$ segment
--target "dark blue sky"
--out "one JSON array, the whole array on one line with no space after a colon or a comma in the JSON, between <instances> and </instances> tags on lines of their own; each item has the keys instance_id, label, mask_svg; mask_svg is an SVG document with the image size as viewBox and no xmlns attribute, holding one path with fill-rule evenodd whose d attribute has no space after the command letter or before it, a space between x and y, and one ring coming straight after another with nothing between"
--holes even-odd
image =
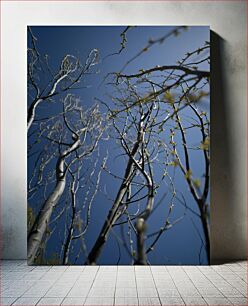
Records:
<instances>
[{"instance_id":1,"label":"dark blue sky","mask_svg":"<svg viewBox=\"0 0 248 306\"><path fill-rule=\"evenodd\" d=\"M103 83L104 78L108 73L120 71L124 64L145 46L150 38L158 38L163 36L175 27L141 26L130 29L127 33L127 40L126 47L121 54L104 58L108 55L119 50L121 41L120 35L126 26L33 26L32 30L37 40L37 48L41 54L48 54L50 65L56 70L65 54L72 54L84 61L92 49L99 49L100 61L95 70L99 73L86 77L84 83L88 88L75 91L74 94L80 97L82 105L86 108L92 106L95 102L95 97L107 101L108 94L112 92L110 87ZM203 236L200 220L188 210L185 217L170 230L165 232L159 241L153 252L149 253L149 263L154 264L199 264L199 253L201 246L201 240L199 235ZM194 50L204 45L205 41L209 41L209 27L193 26L178 36L172 36L162 44L154 45L149 52L145 52L128 66L123 72L128 73L134 73L142 69L150 68L159 65L171 65L182 59L186 53ZM95 199L92 210L92 221L85 237L85 241L88 251L93 244L111 206L111 201L106 199L100 192ZM106 147L110 153L108 167L114 173L123 174L125 167L125 159L116 157L120 150L114 141L100 143L100 154L105 154ZM158 230L163 224L163 220L168 212L170 200L169 194L148 221L148 233ZM118 250L115 236L111 234L98 263L103 264L116 264L118 259ZM175 181L177 188L184 196L188 206L197 211L196 205L188 189L185 179L178 170L176 170ZM55 252L59 252L61 246L58 242L58 232L64 227L65 217L62 217L47 245L46 255L47 259ZM202 179L204 171L202 152L191 150L191 168L196 178ZM121 183L104 173L102 177L101 187L105 189L112 199L114 198ZM45 102L38 110L38 118L42 118L52 113L60 111L60 106L56 104L51 107ZM190 146L195 146L201 142L200 132L196 129L192 129L187 133ZM176 200L171 218L171 222L184 214L186 209ZM41 194L39 193L29 201L29 204L37 213L42 202ZM129 264L131 259L123 248L119 264ZM166 185L161 185L155 200L155 205L167 191ZM28 172L30 177L34 167L35 155L28 160ZM70 258L71 262L75 262L75 258L79 248L79 243L76 243ZM200 264L207 264L206 251L202 250L200 257ZM209 112L209 100L207 96L202 104L203 110ZM62 198L54 215L61 210L64 204L64 198ZM83 263L85 259L82 255L76 262L78 264ZM200 69L210 70L206 64L201 64ZM161 169L155 169L156 175L161 175ZM186 110L184 116L192 115ZM116 234L120 236L120 231L116 228ZM39 145L38 151L42 150L42 145ZM124 227L124 233L128 229ZM41 84L45 81L40 79ZM176 140L181 141L179 136ZM182 148L178 148L180 153Z\"/></svg>"}]
</instances>

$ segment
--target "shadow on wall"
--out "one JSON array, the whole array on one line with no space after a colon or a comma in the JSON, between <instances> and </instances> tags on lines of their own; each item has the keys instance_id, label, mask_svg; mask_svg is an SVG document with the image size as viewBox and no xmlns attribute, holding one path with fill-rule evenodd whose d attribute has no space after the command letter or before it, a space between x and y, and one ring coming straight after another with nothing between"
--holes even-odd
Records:
<instances>
[{"instance_id":1,"label":"shadow on wall","mask_svg":"<svg viewBox=\"0 0 248 306\"><path fill-rule=\"evenodd\" d=\"M234 182L235 178L234 173L235 169L235 165L232 158L231 141L231 132L232 127L229 119L231 115L228 106L236 101L228 101L227 75L225 74L226 68L224 65L228 65L227 60L224 61L225 56L225 41L215 32L211 31L210 38L211 36L211 152L211 218L211 264L230 262L230 257L233 261L240 259L243 250L239 250L235 249L235 245L239 245L238 241L241 239L241 233L235 221L240 218L238 206L244 203L235 203L234 192Z\"/></svg>"}]
</instances>

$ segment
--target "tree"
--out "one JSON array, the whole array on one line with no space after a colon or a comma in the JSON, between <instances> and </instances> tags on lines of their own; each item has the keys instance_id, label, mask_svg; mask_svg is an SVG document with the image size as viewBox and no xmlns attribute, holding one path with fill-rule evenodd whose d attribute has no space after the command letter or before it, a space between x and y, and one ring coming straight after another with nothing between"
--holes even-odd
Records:
<instances>
[{"instance_id":1,"label":"tree","mask_svg":"<svg viewBox=\"0 0 248 306\"><path fill-rule=\"evenodd\" d=\"M27 76L28 82L28 95L31 101L28 108L27 126L27 130L29 130L33 122L34 122L38 106L42 103L47 102L51 102L55 96L80 88L78 85L85 76L91 72L93 66L95 66L98 62L98 50L96 49L92 50L84 64L81 63L79 58L75 57L74 55L66 54L62 60L60 66L57 71L53 71L49 64L48 55L42 56L37 49L36 44L37 38L34 36L30 27L28 27L28 31L31 42L31 46L28 50L28 72Z\"/></svg>"},{"instance_id":2,"label":"tree","mask_svg":"<svg viewBox=\"0 0 248 306\"><path fill-rule=\"evenodd\" d=\"M198 69L199 64L210 61L209 53L203 58L195 60L193 56L198 55L209 49L209 44L207 41L205 46L189 53L176 65L170 65L158 66L147 69L142 69L137 73L132 74L114 73L116 80L112 83L116 86L121 86L126 85L124 91L130 93L131 97L122 99L118 98L114 111L109 109L111 118L122 116L125 111L132 119L137 131L136 140L129 149L125 138L127 134L126 129L126 124L130 119L126 118L122 131L116 127L115 120L113 120L113 124L118 132L118 136L128 158L127 166L124 177L116 198L97 239L88 257L88 263L95 263L97 258L100 254L103 246L106 242L109 232L118 219L124 212L120 209L124 197L128 191L131 184L134 166L145 176L146 183L143 185L148 187L148 201L146 210L141 215L137 217L137 240L138 258L135 262L141 264L146 264L145 240L144 233L146 226L145 222L152 210L154 199L155 186L152 177L151 165L147 148L144 150L144 145L149 143L145 139L145 130L149 131L148 134L159 133L163 132L165 128L165 124L170 120L175 122L175 127L171 128L170 141L171 147L170 152L175 158L171 165L177 166L178 165L184 176L194 199L200 212L200 217L205 237L205 244L208 260L210 260L210 243L208 217L208 204L207 204L209 188L209 121L206 112L199 112L197 108L197 104L203 97L208 96L208 92L203 91L203 87L208 89L208 84L210 75L208 71ZM197 125L195 122L187 128L199 127L202 134L202 142L200 147L196 148L203 151L205 166L205 180L203 192L200 189L200 182L192 177L192 172L190 165L189 150L185 134L185 130L181 121L180 112L185 108L190 109L198 120ZM147 111L147 116L153 120L151 125L146 124L144 131L142 119L147 117L141 112L139 122L137 123L136 107L143 111L143 107L150 107L150 113L154 109L154 104L158 104L157 109L156 116L151 116ZM174 141L174 135L177 128L180 132L182 140L184 160L183 162L177 150L177 145ZM124 67L143 53L148 51L150 47L158 41L165 40L163 38L156 41L152 41L127 63ZM140 96L134 88L141 88L143 85L149 86L150 91ZM144 169L145 159L149 167L149 175ZM165 73L159 76L160 83L153 80L158 77L157 72ZM141 161L134 160L137 153L140 154ZM166 106L167 116L160 116ZM169 141L164 139L162 142L165 147ZM153 130L154 126L160 128L156 132ZM169 34L178 34L177 29ZM158 232L160 238L164 228ZM140 153L140 145L144 151ZM108 107L109 103L104 103ZM131 129L129 125L127 131ZM148 129L152 127L152 132Z\"/></svg>"},{"instance_id":3,"label":"tree","mask_svg":"<svg viewBox=\"0 0 248 306\"><path fill-rule=\"evenodd\" d=\"M89 177L92 178L92 176L96 175L97 179L94 185L94 191L91 196L88 189L84 197L84 202L88 202L85 226L84 224L83 229L81 225L83 223L80 219L80 211L81 210L77 211L77 203L76 195L78 191L82 186L80 188L83 179L80 175L81 165L74 173L69 170L72 177L72 180L70 188L71 196L72 214L67 235L65 239L63 250L63 255L62 264L69 264L69 255L71 247L72 240L83 238L87 231L90 222L91 214L91 207L93 202L96 195L99 190L99 186L101 177L102 170L106 165L107 157L103 159L100 171L96 174L96 166L98 159L94 162L93 170L90 173ZM76 235L76 228L78 229L78 233ZM82 201L83 196L81 196L80 199Z\"/></svg>"},{"instance_id":4,"label":"tree","mask_svg":"<svg viewBox=\"0 0 248 306\"><path fill-rule=\"evenodd\" d=\"M49 59L48 55L43 56L39 51L36 44L37 40L32 31L31 27L28 27L28 37L30 41L28 52L28 108L27 129L29 133L32 126L35 126L29 134L29 158L37 153L35 149L37 145L45 140L49 142L44 144L44 151L39 154L35 162L35 167L28 186L28 199L30 199L40 192L41 186L44 186L44 202L36 218L31 208L29 208L28 253L28 261L32 264L38 255L42 245L45 249L44 237L49 233L49 221L54 210L64 192L66 185L66 179L68 172L72 174L70 167L82 160L95 151L104 128L101 124L103 119L100 115L97 106L86 112L80 105L79 100L70 94L63 98L63 110L58 114L51 115L46 118L40 118L37 114L38 106L45 103L51 108L53 103L58 103L58 100L53 100L58 96L63 97L64 93L70 92L84 87L78 85L83 78L89 75L93 72L93 68L98 62L98 50L94 49L90 52L84 64L74 55L66 54L63 58L57 71L53 69L49 63ZM68 166L66 166L66 160L80 151L84 146L86 151L80 155L74 158L73 162ZM53 190L47 198L45 194L47 187L54 181L54 175L56 183ZM89 121L84 129L80 129L80 124L84 125L85 115L97 121L94 123ZM56 164L47 179L44 174L53 162L56 158ZM88 138L90 133L91 135L92 147L88 147L84 145ZM75 117L79 124L69 123L68 116ZM73 142L69 142L70 134ZM67 138L68 143L62 141ZM96 133L94 139L94 128ZM86 138L82 138L84 134Z\"/></svg>"},{"instance_id":5,"label":"tree","mask_svg":"<svg viewBox=\"0 0 248 306\"><path fill-rule=\"evenodd\" d=\"M28 260L32 263L46 257L48 240L56 235L57 239L56 261L63 264L84 260L86 264L96 264L101 262L101 255L110 238L114 237L117 243L119 252L118 263L121 258L121 250L125 250L132 264L150 265L150 255L157 248L165 233L187 217L193 216L192 223L200 238L202 245L199 251L199 263L203 246L209 259L209 168L210 164L209 149L210 142L208 105L209 101L209 43L188 53L176 63L143 67L133 72L130 66L154 48L183 33L187 27L176 27L158 39L149 39L146 45L126 62L120 61L123 67L101 78L101 84L104 84L105 97L95 97L97 103L88 108L83 107L83 102L71 93L85 77L94 72L93 67L98 64L99 52L94 48L89 54L83 66L78 58L68 54L63 57L57 73L52 72L47 56L41 56L36 46L37 39L29 27L30 46L28 50L28 83L29 99L28 118L29 140L29 158L34 162L29 181L29 201L42 198L37 208L30 206L29 213ZM107 214L101 216L101 225L92 245L88 240L94 223L92 209L99 205L98 194L104 195L109 207ZM113 52L100 61L102 65L114 57L120 57L129 47L127 36L133 27L127 26L121 34L121 47L117 52ZM113 199L104 186L104 180L119 184ZM163 220L151 228L150 225L153 215L163 206ZM112 168L112 158L119 158L123 173L116 173ZM39 104L51 110L47 116L41 116L39 112ZM204 169L196 169L192 160L197 155ZM177 205L182 205L184 212L178 216L174 214ZM199 218L204 236L194 222L195 217ZM110 152L110 159L105 151L108 146L111 152L116 142L116 153ZM188 188L187 195L181 190L183 182ZM191 130L195 132L195 140L192 139ZM195 205L188 203L190 197Z\"/></svg>"},{"instance_id":6,"label":"tree","mask_svg":"<svg viewBox=\"0 0 248 306\"><path fill-rule=\"evenodd\" d=\"M37 255L37 253L42 242L54 208L58 203L65 189L68 172L70 172L73 178L74 178L71 168L80 166L76 163L80 163L86 158L94 152L103 133L104 129L103 119L100 113L97 105L85 112L73 95L68 95L63 101L63 115L48 119L49 124L42 122L40 126L40 136L51 141L52 145L57 146L54 156L56 159L56 180L54 188L42 206L28 235L28 261L32 263ZM75 207L74 208L75 178L72 182L71 190L72 194L72 205L74 211ZM44 162L41 167L44 172ZM72 226L70 232L72 236Z\"/></svg>"}]
</instances>

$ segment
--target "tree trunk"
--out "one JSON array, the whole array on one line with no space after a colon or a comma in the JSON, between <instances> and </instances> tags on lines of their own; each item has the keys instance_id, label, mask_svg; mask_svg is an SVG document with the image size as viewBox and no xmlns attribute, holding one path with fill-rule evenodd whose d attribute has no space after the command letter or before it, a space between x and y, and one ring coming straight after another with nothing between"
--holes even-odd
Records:
<instances>
[{"instance_id":1,"label":"tree trunk","mask_svg":"<svg viewBox=\"0 0 248 306\"><path fill-rule=\"evenodd\" d=\"M39 100L35 100L31 105L28 111L27 127L27 130L28 132L34 120L37 106L44 100L42 99L37 99Z\"/></svg>"},{"instance_id":2,"label":"tree trunk","mask_svg":"<svg viewBox=\"0 0 248 306\"><path fill-rule=\"evenodd\" d=\"M50 195L44 204L36 219L36 221L29 235L28 240L28 263L31 264L33 263L44 236L45 234L54 208L60 199L64 191L66 182L66 178L64 175L64 177L58 180L56 186L54 190Z\"/></svg>"},{"instance_id":3,"label":"tree trunk","mask_svg":"<svg viewBox=\"0 0 248 306\"><path fill-rule=\"evenodd\" d=\"M147 176L148 184L148 199L147 203L146 208L144 211L137 220L136 224L137 236L137 259L135 263L135 264L140 265L147 265L147 259L145 245L145 234L147 226L146 221L149 217L151 213L153 207L154 201L154 191L152 182L150 177Z\"/></svg>"},{"instance_id":4,"label":"tree trunk","mask_svg":"<svg viewBox=\"0 0 248 306\"><path fill-rule=\"evenodd\" d=\"M108 214L107 218L95 243L89 254L87 259L86 264L90 264L92 265L96 264L96 261L99 256L100 255L104 245L107 240L110 231L113 225L119 216L117 213L120 206L123 198L128 188L130 182L130 178L132 174L132 161L131 163L127 168L125 180L122 184L118 192L117 196L113 205L111 209Z\"/></svg>"},{"instance_id":5,"label":"tree trunk","mask_svg":"<svg viewBox=\"0 0 248 306\"><path fill-rule=\"evenodd\" d=\"M78 148L81 139L77 139L70 147L63 151L57 162L56 169L56 178L57 180L55 188L50 195L43 205L28 236L28 261L31 265L33 263L39 249L42 241L45 234L54 208L59 201L64 191L66 183L65 159L68 155Z\"/></svg>"},{"instance_id":6,"label":"tree trunk","mask_svg":"<svg viewBox=\"0 0 248 306\"><path fill-rule=\"evenodd\" d=\"M100 255L104 245L106 242L110 231L113 225L119 217L118 210L121 204L122 200L128 189L133 171L133 163L134 165L133 159L137 152L139 148L143 135L142 126L141 130L138 134L137 139L130 154L129 160L126 169L124 179L121 185L113 205L111 209L108 214L107 218L95 243L89 254L87 259L85 263L86 264L94 265Z\"/></svg>"},{"instance_id":7,"label":"tree trunk","mask_svg":"<svg viewBox=\"0 0 248 306\"><path fill-rule=\"evenodd\" d=\"M205 244L208 262L209 265L210 263L210 233L209 226L206 214L205 213L201 213L201 220L203 228L205 239Z\"/></svg>"},{"instance_id":8,"label":"tree trunk","mask_svg":"<svg viewBox=\"0 0 248 306\"><path fill-rule=\"evenodd\" d=\"M145 233L146 227L145 220L142 218L138 218L137 223L136 221L137 239L137 259L135 263L137 265L147 265L147 261L145 249Z\"/></svg>"},{"instance_id":9,"label":"tree trunk","mask_svg":"<svg viewBox=\"0 0 248 306\"><path fill-rule=\"evenodd\" d=\"M74 229L74 223L76 215L76 197L74 189L75 183L75 181L74 180L71 187L72 205L72 214L69 231L65 242L63 256L63 264L66 265L68 264L69 257L69 253L72 239L73 239Z\"/></svg>"},{"instance_id":10,"label":"tree trunk","mask_svg":"<svg viewBox=\"0 0 248 306\"><path fill-rule=\"evenodd\" d=\"M67 265L68 263L69 258L69 254L71 243L73 237L74 229L73 225L71 223L69 231L65 244L63 255L63 265Z\"/></svg>"}]
</instances>

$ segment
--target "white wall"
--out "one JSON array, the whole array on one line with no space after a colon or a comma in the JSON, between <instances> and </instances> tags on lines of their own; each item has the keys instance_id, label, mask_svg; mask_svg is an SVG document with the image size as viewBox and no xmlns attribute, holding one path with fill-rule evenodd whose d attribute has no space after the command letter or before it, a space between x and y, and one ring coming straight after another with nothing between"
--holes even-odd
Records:
<instances>
[{"instance_id":1,"label":"white wall","mask_svg":"<svg viewBox=\"0 0 248 306\"><path fill-rule=\"evenodd\" d=\"M216 55L217 59L211 58L215 72L212 76L215 82L212 86L212 144L211 160L212 164L211 195L211 251L213 260L234 259L245 258L247 249L246 238L247 229L246 224L246 165L247 133L246 119L247 110L246 37L246 1L176 1L128 2L70 1L66 2L38 1L2 1L1 56L2 69L1 74L2 97L1 102L2 111L1 115L2 131L1 156L1 183L2 187L1 198L1 226L3 230L3 258L16 259L26 257L26 81L26 25L63 25L72 24L76 25L117 24L186 25L210 25L211 29L221 37L217 45L213 47L212 55Z\"/></svg>"}]
</instances>

